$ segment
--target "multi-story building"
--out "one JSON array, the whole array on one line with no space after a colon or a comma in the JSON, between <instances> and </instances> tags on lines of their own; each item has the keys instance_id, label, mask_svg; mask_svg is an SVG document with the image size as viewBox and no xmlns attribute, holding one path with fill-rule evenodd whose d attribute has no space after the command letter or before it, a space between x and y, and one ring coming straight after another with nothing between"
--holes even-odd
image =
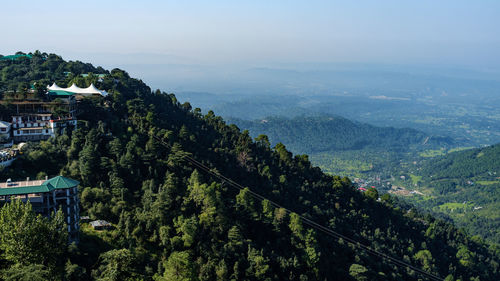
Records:
<instances>
[{"instance_id":1,"label":"multi-story building","mask_svg":"<svg viewBox=\"0 0 500 281\"><path fill-rule=\"evenodd\" d=\"M24 202L30 202L35 212L43 215L49 217L55 212L60 209L64 214L68 230L70 241L78 241L79 223L79 216L78 181L60 176L49 179L30 181L29 178L25 181L16 182L8 181L0 184L0 203L4 203L15 199L19 199Z\"/></svg>"},{"instance_id":2,"label":"multi-story building","mask_svg":"<svg viewBox=\"0 0 500 281\"><path fill-rule=\"evenodd\" d=\"M2 149L4 150L0 150L0 169L6 167L10 166L17 158L17 157L19 150L15 149Z\"/></svg>"},{"instance_id":3,"label":"multi-story building","mask_svg":"<svg viewBox=\"0 0 500 281\"><path fill-rule=\"evenodd\" d=\"M52 96L47 100L42 100L31 95L25 99L12 101L11 105L16 113L12 115L12 133L14 142L27 141L32 141L45 140L62 132L62 129L67 127L76 128L77 123L76 116L76 98L72 95L58 95Z\"/></svg>"},{"instance_id":4,"label":"multi-story building","mask_svg":"<svg viewBox=\"0 0 500 281\"><path fill-rule=\"evenodd\" d=\"M12 122L13 138L15 142L26 141L31 141L44 140L61 133L64 128L76 128L77 124L77 120L73 117L69 115L69 116L54 118L52 114L48 113L42 113L38 114L30 113L16 116L12 116Z\"/></svg>"},{"instance_id":5,"label":"multi-story building","mask_svg":"<svg viewBox=\"0 0 500 281\"><path fill-rule=\"evenodd\" d=\"M13 143L12 144L11 131L11 124L7 122L3 121L0 120L0 148L11 147Z\"/></svg>"},{"instance_id":6,"label":"multi-story building","mask_svg":"<svg viewBox=\"0 0 500 281\"><path fill-rule=\"evenodd\" d=\"M7 104L11 109L12 113L12 124L5 122L0 122L0 147L7 146L3 143L9 143L11 147L14 142L45 140L58 134L62 133L64 128L76 129L77 123L77 99L94 96L104 97L109 93L98 89L92 84L86 88L79 88L74 83L71 87L65 88L61 88L54 83L48 90L45 97L41 97L33 91L29 91L23 93L9 92L9 100L0 100L0 103ZM10 142L2 141L9 136Z\"/></svg>"},{"instance_id":7,"label":"multi-story building","mask_svg":"<svg viewBox=\"0 0 500 281\"><path fill-rule=\"evenodd\" d=\"M24 98L18 95L14 97L14 99L8 102L4 101L4 104L8 103L9 105L16 114L34 113L37 114L45 113L64 112L69 115L74 116L76 113L77 108L77 104L76 100L74 96L69 94L48 95L47 99L42 99L38 98L33 94L25 94L29 97Z\"/></svg>"}]
</instances>

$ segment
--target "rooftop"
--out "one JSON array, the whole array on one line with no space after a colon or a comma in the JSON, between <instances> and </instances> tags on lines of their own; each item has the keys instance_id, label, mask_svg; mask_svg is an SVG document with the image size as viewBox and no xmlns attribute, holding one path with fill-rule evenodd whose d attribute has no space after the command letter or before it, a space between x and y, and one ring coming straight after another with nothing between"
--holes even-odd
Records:
<instances>
[{"instance_id":1,"label":"rooftop","mask_svg":"<svg viewBox=\"0 0 500 281\"><path fill-rule=\"evenodd\" d=\"M0 57L0 60L6 60L10 59L11 60L15 60L21 57L26 57L30 59L32 58L32 56L28 54L18 54L14 55L11 55Z\"/></svg>"},{"instance_id":2,"label":"rooftop","mask_svg":"<svg viewBox=\"0 0 500 281\"><path fill-rule=\"evenodd\" d=\"M49 93L52 92L56 91L59 93L68 92L66 93L79 94L84 96L97 95L106 96L108 93L105 91L100 90L95 87L94 84L90 84L90 86L86 88L82 88L78 87L74 82L70 87L66 88L63 88L59 87L56 83L52 83L54 84L48 87Z\"/></svg>"},{"instance_id":3,"label":"rooftop","mask_svg":"<svg viewBox=\"0 0 500 281\"><path fill-rule=\"evenodd\" d=\"M0 128L7 128L11 126L11 123L3 121L0 120Z\"/></svg>"},{"instance_id":4,"label":"rooftop","mask_svg":"<svg viewBox=\"0 0 500 281\"><path fill-rule=\"evenodd\" d=\"M10 187L8 188L15 187L22 187L33 186L37 186L42 185L45 180L34 180L30 181L25 181L11 182L8 186L6 182L0 182L0 188L5 188Z\"/></svg>"},{"instance_id":5,"label":"rooftop","mask_svg":"<svg viewBox=\"0 0 500 281\"><path fill-rule=\"evenodd\" d=\"M89 224L93 227L108 227L112 225L108 222L104 220L94 220L96 221L91 221Z\"/></svg>"},{"instance_id":6,"label":"rooftop","mask_svg":"<svg viewBox=\"0 0 500 281\"><path fill-rule=\"evenodd\" d=\"M47 180L21 181L17 182L0 182L0 196L9 195L16 195L47 192L51 191L55 189L62 189L71 188L77 186L79 182L62 176L58 176Z\"/></svg>"},{"instance_id":7,"label":"rooftop","mask_svg":"<svg viewBox=\"0 0 500 281\"><path fill-rule=\"evenodd\" d=\"M48 95L51 96L66 97L74 95L74 93L72 92L61 90L49 90Z\"/></svg>"},{"instance_id":8,"label":"rooftop","mask_svg":"<svg viewBox=\"0 0 500 281\"><path fill-rule=\"evenodd\" d=\"M40 126L36 127L31 127L19 128L16 130L21 131L25 131L38 130L46 128L49 128L46 126Z\"/></svg>"},{"instance_id":9,"label":"rooftop","mask_svg":"<svg viewBox=\"0 0 500 281\"><path fill-rule=\"evenodd\" d=\"M49 113L23 113L21 114L14 115L11 117L15 117L32 116L49 116L49 117L53 114Z\"/></svg>"},{"instance_id":10,"label":"rooftop","mask_svg":"<svg viewBox=\"0 0 500 281\"><path fill-rule=\"evenodd\" d=\"M79 185L79 182L75 180L71 179L62 176L58 176L47 180L45 183L51 184L53 186L57 189L63 188L70 188Z\"/></svg>"}]
</instances>

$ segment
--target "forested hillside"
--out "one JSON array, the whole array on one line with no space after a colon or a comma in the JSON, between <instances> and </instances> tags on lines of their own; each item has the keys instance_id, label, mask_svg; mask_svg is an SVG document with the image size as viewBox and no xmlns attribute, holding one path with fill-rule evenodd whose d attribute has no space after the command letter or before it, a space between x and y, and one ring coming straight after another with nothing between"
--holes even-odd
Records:
<instances>
[{"instance_id":1,"label":"forested hillside","mask_svg":"<svg viewBox=\"0 0 500 281\"><path fill-rule=\"evenodd\" d=\"M400 129L389 127L378 127L353 121L337 116L323 116L319 117L296 117L291 119L279 117L270 117L263 120L249 121L234 119L229 120L242 128L247 129L254 135L263 134L267 135L272 143L283 142L292 150L303 151L303 153L314 153L327 151L344 150L357 150L373 148L382 149L390 148L395 151L407 151L409 146L423 146L427 138L431 136L419 131L412 129ZM449 138L438 138L434 137L429 140L429 145L434 144L449 144L453 141Z\"/></svg>"},{"instance_id":2,"label":"forested hillside","mask_svg":"<svg viewBox=\"0 0 500 281\"><path fill-rule=\"evenodd\" d=\"M406 128L378 127L349 120L342 117L324 115L315 117L308 117L304 116L292 118L276 117L270 117L263 120L248 121L237 119L229 119L228 122L233 122L241 128L249 130L251 135L255 137L261 134L267 135L272 144L283 143L294 153L305 153L309 155L313 163L319 166L325 171L335 174L340 173L344 175L363 177L363 173L382 174L390 174L390 172L384 172L400 165L401 159L409 159L411 155L416 156L418 151L453 146L453 139L446 137L432 136L417 130Z\"/></svg>"},{"instance_id":3,"label":"forested hillside","mask_svg":"<svg viewBox=\"0 0 500 281\"><path fill-rule=\"evenodd\" d=\"M429 160L423 164L420 173L421 179L420 186L430 191L432 195L416 201L420 206L438 213L444 214L450 217L459 225L465 227L473 234L478 234L496 243L500 243L500 194L500 144L487 147L456 152Z\"/></svg>"},{"instance_id":4,"label":"forested hillside","mask_svg":"<svg viewBox=\"0 0 500 281\"><path fill-rule=\"evenodd\" d=\"M495 145L483 148L457 152L449 154L444 157L434 159L425 165L422 170L422 174L433 178L433 180L437 180L449 178L459 179L463 180L473 178L493 178L500 177L500 144Z\"/></svg>"},{"instance_id":5,"label":"forested hillside","mask_svg":"<svg viewBox=\"0 0 500 281\"><path fill-rule=\"evenodd\" d=\"M180 103L174 95L152 90L141 81L130 77L125 71L117 69L107 72L79 62L65 62L59 56L36 53L29 59L0 61L1 73L11 77L1 79L3 88L22 90L34 82L45 85L55 80L60 85L69 85L74 82L83 87L93 84L111 94L107 98L87 98L79 104L79 129L36 144L32 143L10 169L1 172L0 180L60 174L81 181L80 189L81 211L92 218L109 220L114 226L113 230L95 231L83 224L80 243L66 248L60 242L47 239L46 235L64 231L56 217L52 222L40 221L40 229L49 229L44 232L31 229L26 234L13 223L0 227L0 235L14 228L21 239L0 239L2 278L12 280L32 279L73 280L420 280L429 280L429 276L421 275L399 263L395 264L359 248L344 239L338 239L310 227L301 217L314 221L389 256L447 280L499 280L500 250L466 234L452 225L427 215L420 214L410 207L395 207L390 196L383 196L379 202L376 190L361 194L353 188L349 179L325 174L318 168L312 166L306 155L294 155L281 143L271 147L267 137L261 136L255 139L211 112L205 115L187 103ZM221 173L250 189L237 190L186 161L186 156L196 159L215 173ZM11 222L20 216L30 223L29 210L9 205L1 210L0 219ZM88 72L109 74L100 82L93 74L84 78L78 75ZM269 200L257 200L249 190L259 193ZM283 208L275 207L269 199L295 212L289 213ZM46 252L40 244L52 246L56 251ZM22 254L12 255L12 248L23 248ZM1 110L6 113L10 107L7 102Z\"/></svg>"}]
</instances>

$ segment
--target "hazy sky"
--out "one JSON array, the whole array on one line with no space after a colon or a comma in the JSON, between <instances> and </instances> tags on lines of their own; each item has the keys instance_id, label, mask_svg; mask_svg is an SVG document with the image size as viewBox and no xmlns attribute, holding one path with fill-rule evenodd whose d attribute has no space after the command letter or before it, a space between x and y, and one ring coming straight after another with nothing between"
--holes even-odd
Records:
<instances>
[{"instance_id":1,"label":"hazy sky","mask_svg":"<svg viewBox=\"0 0 500 281\"><path fill-rule=\"evenodd\" d=\"M2 30L0 45L0 54L9 54L19 50L27 52L37 50L61 54L65 59L86 59L93 55L112 54L110 61L130 62L144 54L158 54L158 62L148 57L151 62L190 64L214 64L237 63L256 65L264 63L301 62L352 62L416 64L448 64L481 67L495 67L500 65L500 0L431 0L405 1L397 0L295 1L291 0L281 1L274 0L230 1L217 0L203 1L129 1L125 0L115 1L19 1L2 1L0 23Z\"/></svg>"}]
</instances>

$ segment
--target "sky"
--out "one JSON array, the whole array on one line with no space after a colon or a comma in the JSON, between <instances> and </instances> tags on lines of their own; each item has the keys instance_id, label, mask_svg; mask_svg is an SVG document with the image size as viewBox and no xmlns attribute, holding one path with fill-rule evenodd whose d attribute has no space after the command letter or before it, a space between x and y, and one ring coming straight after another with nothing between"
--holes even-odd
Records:
<instances>
[{"instance_id":1,"label":"sky","mask_svg":"<svg viewBox=\"0 0 500 281\"><path fill-rule=\"evenodd\" d=\"M496 0L429 0L410 1L392 0L373 0L319 1L272 0L234 1L225 0L195 1L155 1L151 0L133 1L124 0L118 1L42 1L2 1L0 54L6 55L19 51L29 52L38 49L44 52L61 54L65 59L94 61L103 64L163 63L187 65L214 65L237 64L252 66L284 63L331 62L456 65L477 68L497 68L500 64L500 1Z\"/></svg>"}]
</instances>

